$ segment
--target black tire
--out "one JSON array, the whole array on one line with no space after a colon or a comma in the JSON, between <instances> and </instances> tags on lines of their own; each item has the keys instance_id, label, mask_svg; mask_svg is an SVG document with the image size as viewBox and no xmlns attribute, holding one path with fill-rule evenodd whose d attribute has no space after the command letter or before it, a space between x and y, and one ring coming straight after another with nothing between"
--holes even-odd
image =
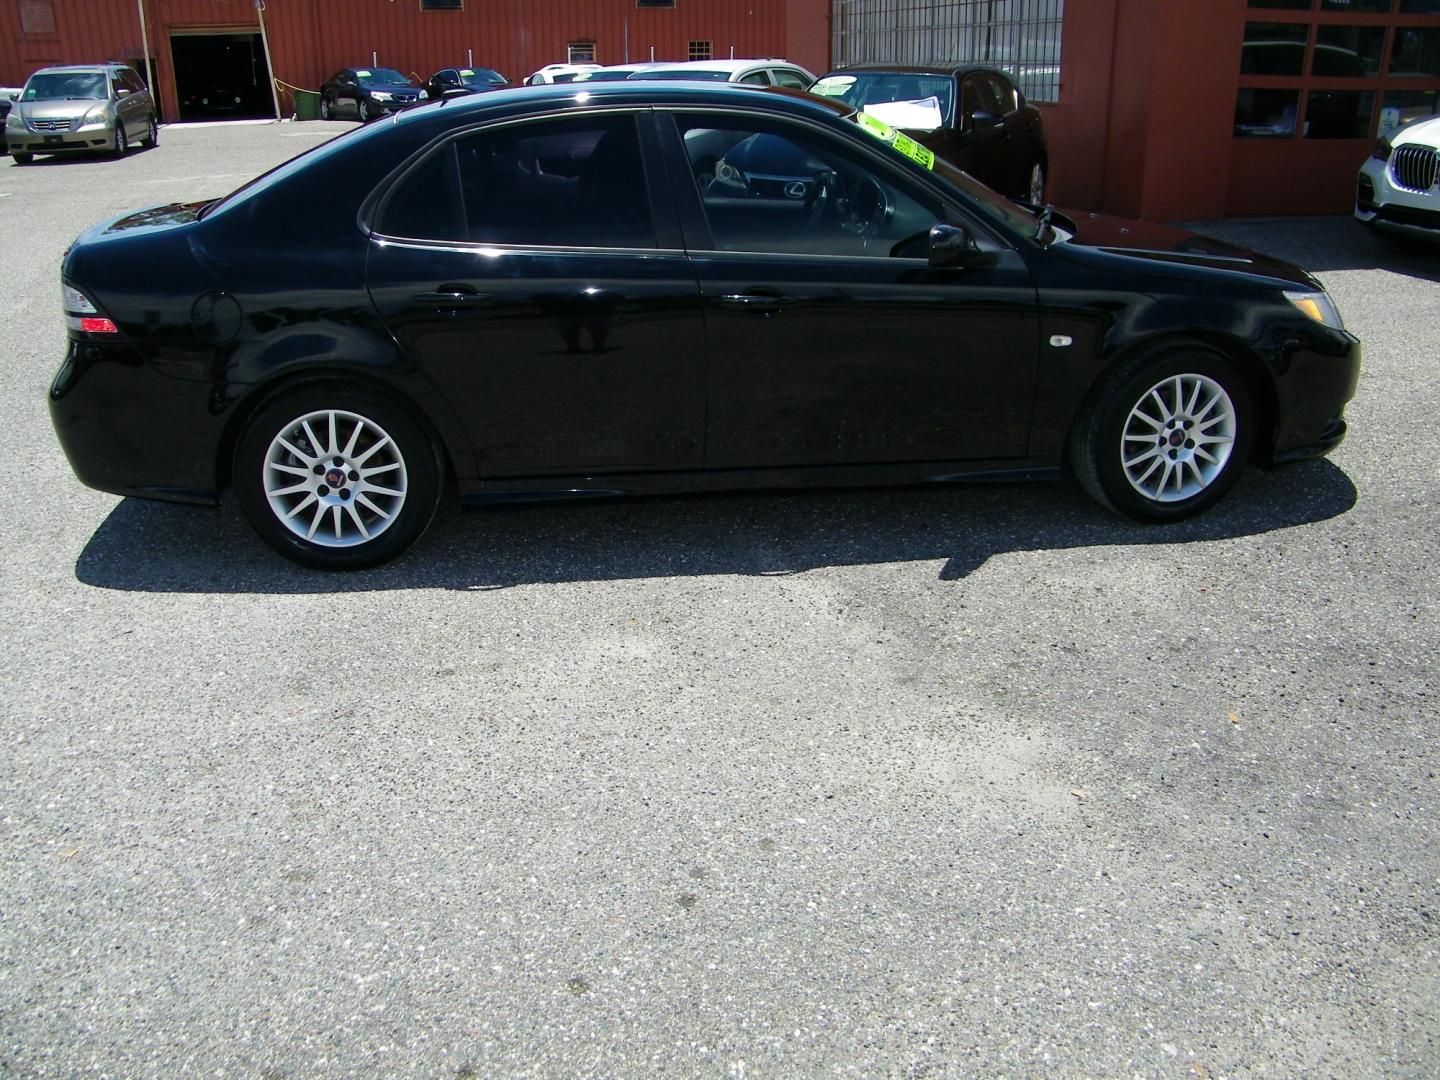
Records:
<instances>
[{"instance_id":1,"label":"black tire","mask_svg":"<svg viewBox=\"0 0 1440 1080\"><path fill-rule=\"evenodd\" d=\"M319 119L323 121L328 121L332 119L332 106L328 96L322 95L319 107Z\"/></svg>"},{"instance_id":2,"label":"black tire","mask_svg":"<svg viewBox=\"0 0 1440 1080\"><path fill-rule=\"evenodd\" d=\"M1229 357L1200 342L1164 344L1136 355L1105 377L1088 397L1076 418L1069 445L1071 467L1079 483L1097 503L1141 521L1174 521L1197 514L1218 501L1237 482L1248 460L1256 435L1256 415L1250 391Z\"/></svg>"},{"instance_id":3,"label":"black tire","mask_svg":"<svg viewBox=\"0 0 1440 1080\"><path fill-rule=\"evenodd\" d=\"M23 166L31 164L34 159L34 153L14 151L11 156L15 164Z\"/></svg>"},{"instance_id":4,"label":"black tire","mask_svg":"<svg viewBox=\"0 0 1440 1080\"><path fill-rule=\"evenodd\" d=\"M114 152L114 156L118 158L124 158L129 151L128 140L125 131L123 122L117 116Z\"/></svg>"},{"instance_id":5,"label":"black tire","mask_svg":"<svg viewBox=\"0 0 1440 1080\"><path fill-rule=\"evenodd\" d=\"M338 380L320 380L284 386L262 402L248 422L236 446L233 477L235 491L244 514L260 538L283 555L305 566L330 570L352 570L376 565L397 556L421 536L435 515L442 486L443 467L438 445L421 419L399 401ZM333 436L326 422L332 414L335 418ZM300 421L310 420L308 432ZM364 421L357 435L356 421Z\"/></svg>"},{"instance_id":6,"label":"black tire","mask_svg":"<svg viewBox=\"0 0 1440 1080\"><path fill-rule=\"evenodd\" d=\"M1025 194L1023 201L1027 202L1032 205L1041 206L1045 205L1045 190L1048 179L1046 173L1044 163L1037 161L1033 165L1029 175L1029 188Z\"/></svg>"},{"instance_id":7,"label":"black tire","mask_svg":"<svg viewBox=\"0 0 1440 1080\"><path fill-rule=\"evenodd\" d=\"M141 142L141 144L146 150L155 148L158 144L158 125L155 117L152 114L147 121L147 135Z\"/></svg>"},{"instance_id":8,"label":"black tire","mask_svg":"<svg viewBox=\"0 0 1440 1080\"><path fill-rule=\"evenodd\" d=\"M373 113L368 99L362 97L358 100L357 107L357 113L360 124L368 123L373 117Z\"/></svg>"}]
</instances>

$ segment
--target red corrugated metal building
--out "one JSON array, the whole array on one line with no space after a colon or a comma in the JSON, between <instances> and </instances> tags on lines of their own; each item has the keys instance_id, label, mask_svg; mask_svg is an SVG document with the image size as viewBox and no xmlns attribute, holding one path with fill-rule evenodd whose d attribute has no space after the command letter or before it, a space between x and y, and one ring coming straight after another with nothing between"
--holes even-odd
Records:
<instances>
[{"instance_id":1,"label":"red corrugated metal building","mask_svg":"<svg viewBox=\"0 0 1440 1080\"><path fill-rule=\"evenodd\" d=\"M494 68L515 81L548 63L567 61L572 47L593 46L594 61L607 65L654 58L681 61L703 50L715 57L783 56L812 68L823 68L829 56L827 1L789 3L785 0L266 0L264 13L276 78L311 89L341 67L372 63L425 77L441 67L469 64ZM181 117L181 100L244 71L253 89L266 87L255 0L144 0L149 48L165 117ZM51 64L127 58L144 70L138 0L0 0L0 85L20 85L33 70ZM246 94L243 111L254 111L254 95Z\"/></svg>"}]
</instances>

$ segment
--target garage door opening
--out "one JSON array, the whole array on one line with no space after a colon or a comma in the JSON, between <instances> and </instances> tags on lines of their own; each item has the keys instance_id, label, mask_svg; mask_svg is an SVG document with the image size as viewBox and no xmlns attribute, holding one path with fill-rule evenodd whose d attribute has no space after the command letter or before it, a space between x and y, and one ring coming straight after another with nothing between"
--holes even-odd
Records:
<instances>
[{"instance_id":1,"label":"garage door opening","mask_svg":"<svg viewBox=\"0 0 1440 1080\"><path fill-rule=\"evenodd\" d=\"M256 33L205 33L172 35L171 44L181 121L275 118L270 87L270 75L260 35Z\"/></svg>"}]
</instances>

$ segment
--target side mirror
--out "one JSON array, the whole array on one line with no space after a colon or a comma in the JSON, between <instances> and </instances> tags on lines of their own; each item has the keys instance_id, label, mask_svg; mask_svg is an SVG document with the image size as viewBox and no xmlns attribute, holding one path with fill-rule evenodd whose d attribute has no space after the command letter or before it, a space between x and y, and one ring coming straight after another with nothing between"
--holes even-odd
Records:
<instances>
[{"instance_id":1,"label":"side mirror","mask_svg":"<svg viewBox=\"0 0 1440 1080\"><path fill-rule=\"evenodd\" d=\"M961 224L942 222L931 227L929 234L928 263L933 268L947 268L968 265L983 253L970 231Z\"/></svg>"},{"instance_id":2,"label":"side mirror","mask_svg":"<svg viewBox=\"0 0 1440 1080\"><path fill-rule=\"evenodd\" d=\"M976 111L969 115L967 128L974 133L992 128L1000 124L1004 118L986 111Z\"/></svg>"},{"instance_id":3,"label":"side mirror","mask_svg":"<svg viewBox=\"0 0 1440 1080\"><path fill-rule=\"evenodd\" d=\"M116 92L117 98L124 98L130 96L132 92L128 89L124 88L118 88Z\"/></svg>"}]
</instances>

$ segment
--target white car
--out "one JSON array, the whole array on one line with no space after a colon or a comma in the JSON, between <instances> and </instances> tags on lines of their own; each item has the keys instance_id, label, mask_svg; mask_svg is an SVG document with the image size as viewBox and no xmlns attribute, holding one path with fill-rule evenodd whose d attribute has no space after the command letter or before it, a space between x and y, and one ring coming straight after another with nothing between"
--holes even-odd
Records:
<instances>
[{"instance_id":1,"label":"white car","mask_svg":"<svg viewBox=\"0 0 1440 1080\"><path fill-rule=\"evenodd\" d=\"M721 81L769 86L777 86L806 90L815 82L815 76L803 67L782 59L768 58L677 62L670 64L655 64L633 74L629 78L639 80L651 80L655 79Z\"/></svg>"},{"instance_id":2,"label":"white car","mask_svg":"<svg viewBox=\"0 0 1440 1080\"><path fill-rule=\"evenodd\" d=\"M533 73L524 80L524 85L537 85L569 82L575 80L576 76L584 72L597 70L602 66L597 64L563 64L557 63L547 65Z\"/></svg>"},{"instance_id":3,"label":"white car","mask_svg":"<svg viewBox=\"0 0 1440 1080\"><path fill-rule=\"evenodd\" d=\"M1362 165L1357 179L1356 218L1375 228L1389 232L1440 239L1440 116L1432 116L1415 121L1380 139L1373 155Z\"/></svg>"}]
</instances>

